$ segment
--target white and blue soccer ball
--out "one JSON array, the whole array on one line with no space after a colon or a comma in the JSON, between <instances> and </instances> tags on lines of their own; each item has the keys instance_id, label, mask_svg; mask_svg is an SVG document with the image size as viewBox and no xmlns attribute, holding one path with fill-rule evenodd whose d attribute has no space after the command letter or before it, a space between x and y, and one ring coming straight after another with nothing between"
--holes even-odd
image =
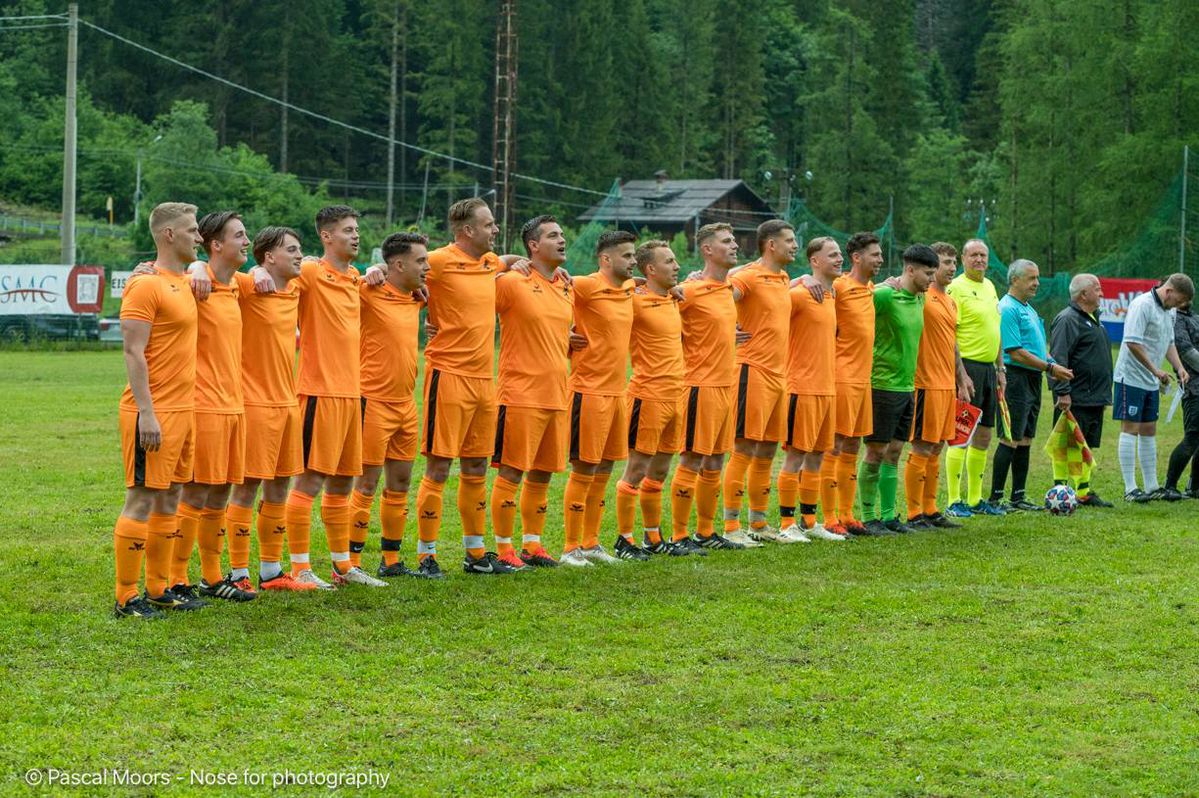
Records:
<instances>
[{"instance_id":1,"label":"white and blue soccer ball","mask_svg":"<svg viewBox=\"0 0 1199 798\"><path fill-rule=\"evenodd\" d=\"M1077 495L1074 489L1067 485L1055 485L1049 489L1045 497L1045 507L1051 514L1062 516L1072 514L1077 508L1079 503Z\"/></svg>"}]
</instances>

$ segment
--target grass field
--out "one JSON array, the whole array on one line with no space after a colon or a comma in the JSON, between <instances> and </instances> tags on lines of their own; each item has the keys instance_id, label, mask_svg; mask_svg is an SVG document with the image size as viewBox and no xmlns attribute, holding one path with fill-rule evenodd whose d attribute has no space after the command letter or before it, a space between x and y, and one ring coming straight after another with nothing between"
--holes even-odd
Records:
<instances>
[{"instance_id":1,"label":"grass field","mask_svg":"<svg viewBox=\"0 0 1199 798\"><path fill-rule=\"evenodd\" d=\"M440 557L452 572L445 582L397 581L387 590L347 589L322 595L276 596L149 624L112 619L111 528L123 498L115 413L124 373L119 352L28 353L0 352L0 482L4 712L0 714L0 794L255 794L269 792L272 772L371 772L389 777L388 793L488 795L1179 795L1199 793L1199 626L1197 502L1082 512L1062 520L1027 515L970 521L963 530L827 545L796 546L592 569L473 579L461 573L459 529L449 520ZM167 774L167 788L28 786L23 774L36 767L90 774L105 768ZM1111 423L1097 480L1103 496L1119 496ZM201 788L191 772L233 774L243 785ZM1048 487L1048 463L1038 447L1030 487ZM1177 421L1160 435L1161 467L1179 432ZM319 520L314 527L314 562L327 569ZM560 548L560 521L546 532L551 551ZM266 787L245 787L246 773L264 775ZM291 787L290 794L328 793L312 785ZM378 562L375 533L363 564Z\"/></svg>"}]
</instances>

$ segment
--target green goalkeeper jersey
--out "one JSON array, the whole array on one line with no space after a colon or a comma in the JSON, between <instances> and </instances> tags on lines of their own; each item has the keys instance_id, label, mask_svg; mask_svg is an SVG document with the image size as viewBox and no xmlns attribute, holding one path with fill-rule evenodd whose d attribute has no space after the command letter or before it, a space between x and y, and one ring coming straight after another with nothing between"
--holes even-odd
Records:
<instances>
[{"instance_id":1,"label":"green goalkeeper jersey","mask_svg":"<svg viewBox=\"0 0 1199 798\"><path fill-rule=\"evenodd\" d=\"M897 392L912 392L920 342L924 321L924 297L884 285L878 285L873 293L876 319L871 386L876 389Z\"/></svg>"}]
</instances>

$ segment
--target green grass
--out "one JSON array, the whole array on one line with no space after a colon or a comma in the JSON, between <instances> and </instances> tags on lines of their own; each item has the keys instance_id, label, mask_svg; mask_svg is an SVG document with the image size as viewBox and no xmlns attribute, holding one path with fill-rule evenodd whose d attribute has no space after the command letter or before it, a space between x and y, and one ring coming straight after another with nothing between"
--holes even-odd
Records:
<instances>
[{"instance_id":1,"label":"green grass","mask_svg":"<svg viewBox=\"0 0 1199 798\"><path fill-rule=\"evenodd\" d=\"M1199 793L1196 696L1199 686L1196 502L1083 512L1061 520L1026 515L970 521L961 531L827 545L767 549L576 572L562 569L498 579L468 577L459 571L460 531L449 519L440 550L451 577L442 583L396 582L387 590L346 590L314 596L266 596L247 606L222 606L153 624L111 619L111 530L122 496L115 407L124 380L120 352L26 353L0 353L4 422L0 426L0 548L4 705L0 718L0 794L154 794L163 790L27 788L21 778L28 768L156 770L180 777L166 793L200 794L188 771L376 771L390 776L389 793L508 795L1178 795ZM1120 494L1111 425L1096 481L1104 496ZM1039 491L1050 483L1046 459L1037 448L1031 485ZM1179 432L1177 421L1160 434L1162 465ZM555 551L562 535L556 501L546 538ZM314 527L314 562L327 564L319 522ZM375 534L365 562L377 562Z\"/></svg>"}]
</instances>

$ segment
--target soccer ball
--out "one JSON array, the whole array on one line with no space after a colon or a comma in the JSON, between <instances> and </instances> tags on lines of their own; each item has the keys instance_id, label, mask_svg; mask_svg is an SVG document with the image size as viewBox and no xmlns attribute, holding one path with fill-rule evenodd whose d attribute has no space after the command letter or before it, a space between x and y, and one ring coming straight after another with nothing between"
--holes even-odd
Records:
<instances>
[{"instance_id":1,"label":"soccer ball","mask_svg":"<svg viewBox=\"0 0 1199 798\"><path fill-rule=\"evenodd\" d=\"M1075 490L1067 485L1054 485L1047 493L1045 497L1045 507L1052 515L1070 515L1078 508L1078 499Z\"/></svg>"}]
</instances>

